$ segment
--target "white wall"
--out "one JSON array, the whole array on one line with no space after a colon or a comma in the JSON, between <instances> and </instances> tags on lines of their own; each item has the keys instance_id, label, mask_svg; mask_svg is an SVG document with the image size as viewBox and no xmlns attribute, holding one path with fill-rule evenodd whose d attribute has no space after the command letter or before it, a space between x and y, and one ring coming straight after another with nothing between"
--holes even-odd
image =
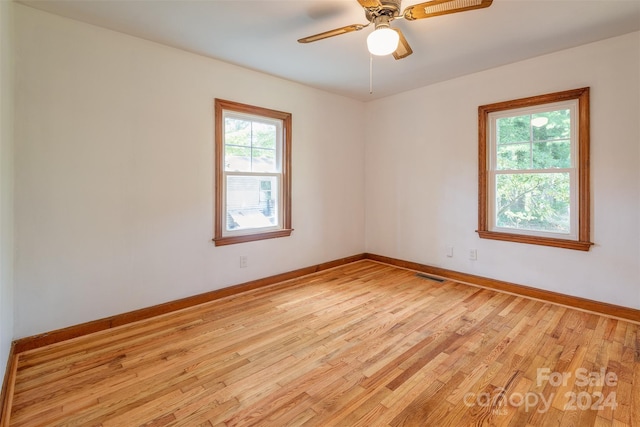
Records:
<instances>
[{"instance_id":1,"label":"white wall","mask_svg":"<svg viewBox=\"0 0 640 427\"><path fill-rule=\"evenodd\" d=\"M0 1L0 379L4 377L5 370L13 336L14 317L13 258L13 17L13 7L12 2Z\"/></svg>"},{"instance_id":2,"label":"white wall","mask_svg":"<svg viewBox=\"0 0 640 427\"><path fill-rule=\"evenodd\" d=\"M15 149L16 267L16 338L76 324L363 252L364 248L364 107L362 103L178 50L16 5L16 96ZM213 101L215 97L291 112L293 116L293 233L291 237L220 247L213 246ZM239 256L248 256L248 268L239 269Z\"/></svg>"},{"instance_id":3,"label":"white wall","mask_svg":"<svg viewBox=\"0 0 640 427\"><path fill-rule=\"evenodd\" d=\"M640 308L640 34L638 32L440 83L367 104L366 217L366 248L369 252L630 307ZM477 106L486 104L586 86L591 86L592 240L596 245L587 252L481 239L477 235ZM469 261L467 251L472 248L478 249L478 261ZM454 258L447 258L445 250L449 245L454 247Z\"/></svg>"},{"instance_id":4,"label":"white wall","mask_svg":"<svg viewBox=\"0 0 640 427\"><path fill-rule=\"evenodd\" d=\"M2 225L10 224L12 193L5 191L15 169L15 268L11 270L11 252L2 251L3 280L2 316L11 316L12 283L15 287L15 322L12 339L27 336L366 251L640 309L640 224L639 33L633 34L494 69L364 104L196 55L15 5L15 158L2 156ZM477 223L477 105L584 86L592 87L592 123L593 249L583 252L478 239L475 231ZM217 97L293 112L293 233L292 237L221 247L212 245L213 187L213 99ZM11 117L3 112L2 154L12 147L3 127ZM5 353L10 328L3 318L0 336ZM248 255L249 268L239 269L239 255ZM478 248L478 261L467 260L469 248ZM445 257L445 246L454 245L454 258ZM2 248L10 247L11 236L2 235Z\"/></svg>"}]
</instances>

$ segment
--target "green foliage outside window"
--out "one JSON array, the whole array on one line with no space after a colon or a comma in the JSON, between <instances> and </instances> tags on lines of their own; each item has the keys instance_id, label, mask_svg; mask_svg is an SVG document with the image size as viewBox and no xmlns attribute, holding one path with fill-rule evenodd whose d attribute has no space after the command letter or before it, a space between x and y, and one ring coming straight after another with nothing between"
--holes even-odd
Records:
<instances>
[{"instance_id":1,"label":"green foliage outside window","mask_svg":"<svg viewBox=\"0 0 640 427\"><path fill-rule=\"evenodd\" d=\"M248 166L246 171L275 171L276 155L276 146L277 130L275 125L251 120L231 118L227 117L225 120L225 155L227 159L233 158L246 160L246 165L253 165L253 167ZM229 162L227 162L227 168L229 169Z\"/></svg>"},{"instance_id":2,"label":"green foliage outside window","mask_svg":"<svg viewBox=\"0 0 640 427\"><path fill-rule=\"evenodd\" d=\"M569 191L569 173L564 173L542 174L505 174L496 176L496 225L500 227L560 233L570 233L570 225L569 208L570 204Z\"/></svg>"},{"instance_id":3,"label":"green foliage outside window","mask_svg":"<svg viewBox=\"0 0 640 427\"><path fill-rule=\"evenodd\" d=\"M570 173L564 169L572 168L571 149L571 121L569 108L555 111L501 118L496 121L496 170L496 225L500 227L560 233L570 233Z\"/></svg>"}]
</instances>

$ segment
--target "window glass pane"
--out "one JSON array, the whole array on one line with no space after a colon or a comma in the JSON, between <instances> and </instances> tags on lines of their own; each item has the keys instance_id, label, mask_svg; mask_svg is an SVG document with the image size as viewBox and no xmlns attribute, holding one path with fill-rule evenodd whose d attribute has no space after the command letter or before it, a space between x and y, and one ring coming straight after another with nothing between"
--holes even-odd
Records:
<instances>
[{"instance_id":1,"label":"window glass pane","mask_svg":"<svg viewBox=\"0 0 640 427\"><path fill-rule=\"evenodd\" d=\"M569 213L570 199L570 184L569 173L540 173L538 174L497 174L496 179L496 202L495 221L497 227L556 233L570 233L570 217Z\"/></svg>"},{"instance_id":2,"label":"window glass pane","mask_svg":"<svg viewBox=\"0 0 640 427\"><path fill-rule=\"evenodd\" d=\"M570 140L562 140L564 141L542 142L537 142L533 144L533 166L537 169L564 168L571 168L571 145Z\"/></svg>"},{"instance_id":3,"label":"window glass pane","mask_svg":"<svg viewBox=\"0 0 640 427\"><path fill-rule=\"evenodd\" d=\"M279 187L278 177L272 176L227 176L226 195L227 202L226 231L271 227L279 225L278 216L278 209Z\"/></svg>"},{"instance_id":4,"label":"window glass pane","mask_svg":"<svg viewBox=\"0 0 640 427\"><path fill-rule=\"evenodd\" d=\"M252 172L278 172L277 168L276 159L276 154L275 150L263 149L258 149L254 148L252 151Z\"/></svg>"},{"instance_id":5,"label":"window glass pane","mask_svg":"<svg viewBox=\"0 0 640 427\"><path fill-rule=\"evenodd\" d=\"M251 123L250 121L227 117L225 120L225 144L230 145L251 146Z\"/></svg>"},{"instance_id":6,"label":"window glass pane","mask_svg":"<svg viewBox=\"0 0 640 427\"><path fill-rule=\"evenodd\" d=\"M497 134L497 144L522 142L526 142L530 141L530 115L501 118L496 120Z\"/></svg>"},{"instance_id":7,"label":"window glass pane","mask_svg":"<svg viewBox=\"0 0 640 427\"><path fill-rule=\"evenodd\" d=\"M279 128L276 124L233 118L225 118L225 170L229 171L252 172L279 172L279 168L276 154Z\"/></svg>"},{"instance_id":8,"label":"window glass pane","mask_svg":"<svg viewBox=\"0 0 640 427\"><path fill-rule=\"evenodd\" d=\"M246 147L233 146L225 145L225 171L232 171L251 172L251 147Z\"/></svg>"},{"instance_id":9,"label":"window glass pane","mask_svg":"<svg viewBox=\"0 0 640 427\"><path fill-rule=\"evenodd\" d=\"M264 123L260 122L253 122L253 137L252 142L254 147L267 148L274 150L276 149L277 135L277 127L273 124Z\"/></svg>"},{"instance_id":10,"label":"window glass pane","mask_svg":"<svg viewBox=\"0 0 640 427\"><path fill-rule=\"evenodd\" d=\"M562 139L567 139L571 138L571 126L570 109L562 109L562 110L533 114L531 122L532 126L533 141L544 141Z\"/></svg>"},{"instance_id":11,"label":"window glass pane","mask_svg":"<svg viewBox=\"0 0 640 427\"><path fill-rule=\"evenodd\" d=\"M497 165L496 169L501 170L512 170L531 169L531 152L530 154L531 147L529 143L521 144L498 145L497 150Z\"/></svg>"}]
</instances>

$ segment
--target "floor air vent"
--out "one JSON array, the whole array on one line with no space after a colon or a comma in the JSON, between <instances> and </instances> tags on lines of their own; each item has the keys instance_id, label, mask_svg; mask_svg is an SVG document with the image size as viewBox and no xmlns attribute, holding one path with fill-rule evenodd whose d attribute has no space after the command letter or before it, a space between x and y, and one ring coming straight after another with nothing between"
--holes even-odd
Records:
<instances>
[{"instance_id":1,"label":"floor air vent","mask_svg":"<svg viewBox=\"0 0 640 427\"><path fill-rule=\"evenodd\" d=\"M441 283L445 281L445 279L440 278L428 275L429 274L421 273L416 273L416 277L417 277L434 281L439 282Z\"/></svg>"}]
</instances>

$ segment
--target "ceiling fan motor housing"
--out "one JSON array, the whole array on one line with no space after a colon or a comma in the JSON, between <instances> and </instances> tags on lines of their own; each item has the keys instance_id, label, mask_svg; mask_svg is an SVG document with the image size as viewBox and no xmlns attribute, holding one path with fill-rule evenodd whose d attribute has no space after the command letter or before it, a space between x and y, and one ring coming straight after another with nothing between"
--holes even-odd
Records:
<instances>
[{"instance_id":1,"label":"ceiling fan motor housing","mask_svg":"<svg viewBox=\"0 0 640 427\"><path fill-rule=\"evenodd\" d=\"M384 22L388 22L399 16L401 4L401 0L379 0L380 6L372 8L366 8L365 13L366 17L369 22L373 22L377 24L380 19L376 19L380 17L385 17L389 19L384 19Z\"/></svg>"}]
</instances>

